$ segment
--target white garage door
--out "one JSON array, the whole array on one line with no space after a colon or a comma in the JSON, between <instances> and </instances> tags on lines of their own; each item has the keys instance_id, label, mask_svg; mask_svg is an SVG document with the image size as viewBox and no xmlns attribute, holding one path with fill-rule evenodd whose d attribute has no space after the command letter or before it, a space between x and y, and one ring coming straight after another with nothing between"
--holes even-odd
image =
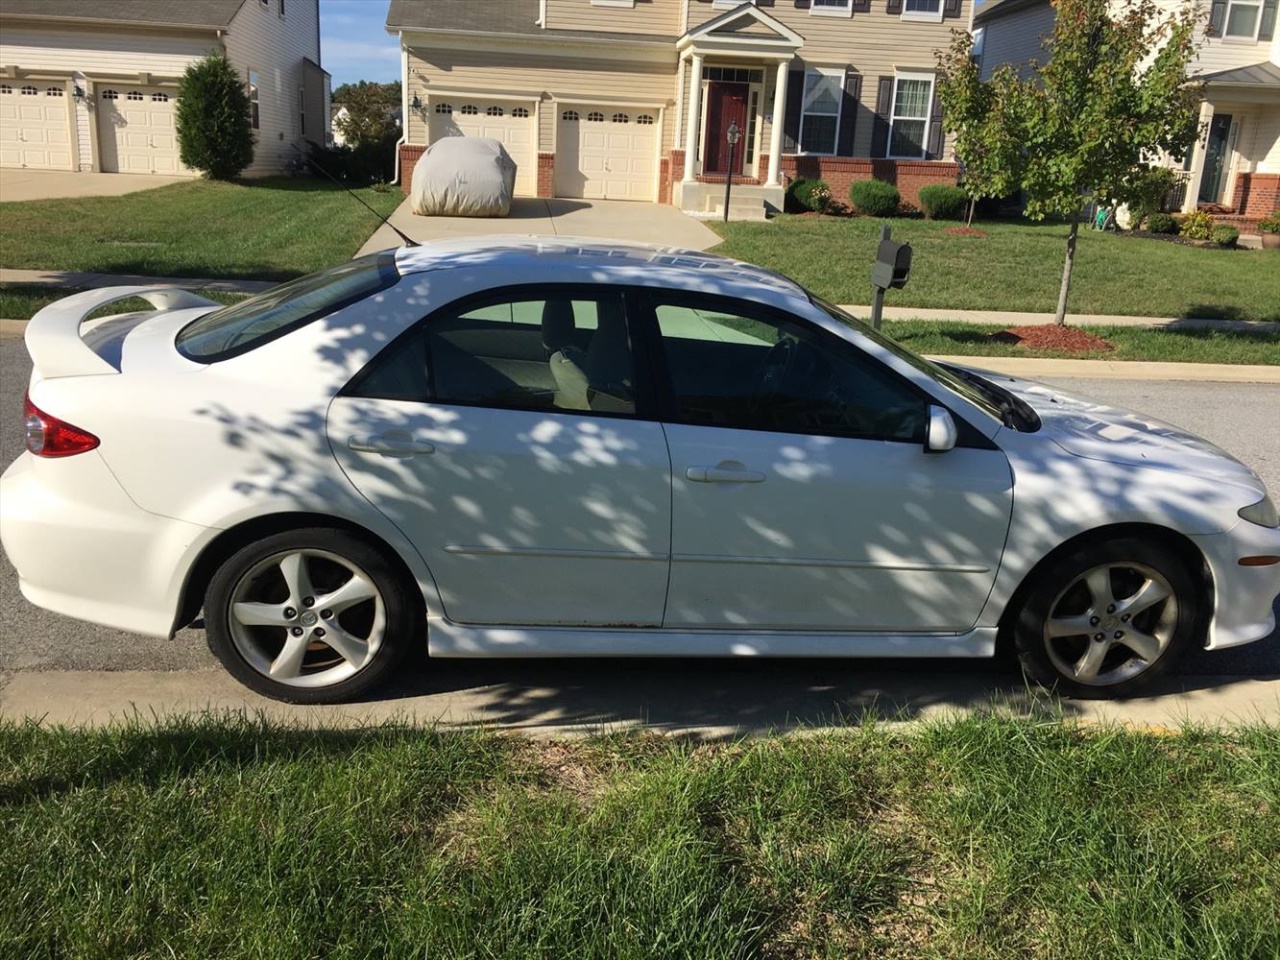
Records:
<instances>
[{"instance_id":1,"label":"white garage door","mask_svg":"<svg viewBox=\"0 0 1280 960\"><path fill-rule=\"evenodd\" d=\"M430 119L430 142L450 136L466 136L492 138L501 141L517 166L516 194L526 196L537 196L537 168L533 111L528 104L517 101L487 100L468 98L444 98L432 101Z\"/></svg>"},{"instance_id":2,"label":"white garage door","mask_svg":"<svg viewBox=\"0 0 1280 960\"><path fill-rule=\"evenodd\" d=\"M163 88L121 85L100 87L97 98L100 166L103 172L175 175L193 173L181 165L175 127L175 99L172 92Z\"/></svg>"},{"instance_id":3,"label":"white garage door","mask_svg":"<svg viewBox=\"0 0 1280 960\"><path fill-rule=\"evenodd\" d=\"M556 152L555 191L557 196L593 199L654 200L656 185L655 169L659 129L656 110L610 108L609 107L564 108L559 113Z\"/></svg>"},{"instance_id":4,"label":"white garage door","mask_svg":"<svg viewBox=\"0 0 1280 960\"><path fill-rule=\"evenodd\" d=\"M71 135L68 103L65 87L60 84L32 82L0 83L0 166L26 168L68 170L72 169Z\"/></svg>"}]
</instances>

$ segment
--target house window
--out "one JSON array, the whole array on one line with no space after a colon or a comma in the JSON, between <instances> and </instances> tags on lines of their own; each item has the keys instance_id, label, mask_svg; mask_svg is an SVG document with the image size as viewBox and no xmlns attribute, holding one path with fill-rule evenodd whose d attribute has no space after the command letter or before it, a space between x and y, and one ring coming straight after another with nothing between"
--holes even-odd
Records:
<instances>
[{"instance_id":1,"label":"house window","mask_svg":"<svg viewBox=\"0 0 1280 960\"><path fill-rule=\"evenodd\" d=\"M460 113L463 115L472 116L479 114L479 109L476 105L470 104L466 104L462 106Z\"/></svg>"},{"instance_id":2,"label":"house window","mask_svg":"<svg viewBox=\"0 0 1280 960\"><path fill-rule=\"evenodd\" d=\"M102 92L102 99L114 101L119 98L118 92L114 90L109 89Z\"/></svg>"},{"instance_id":3,"label":"house window","mask_svg":"<svg viewBox=\"0 0 1280 960\"><path fill-rule=\"evenodd\" d=\"M146 99L141 91L132 90L127 93L126 99L130 101L140 102Z\"/></svg>"},{"instance_id":4,"label":"house window","mask_svg":"<svg viewBox=\"0 0 1280 960\"><path fill-rule=\"evenodd\" d=\"M253 129L259 129L260 125L259 98L259 74L250 68L247 72L248 84L248 94L250 102L250 108L251 124Z\"/></svg>"},{"instance_id":5,"label":"house window","mask_svg":"<svg viewBox=\"0 0 1280 960\"><path fill-rule=\"evenodd\" d=\"M604 122L605 118L603 113L597 111L593 111L587 114L587 122Z\"/></svg>"},{"instance_id":6,"label":"house window","mask_svg":"<svg viewBox=\"0 0 1280 960\"><path fill-rule=\"evenodd\" d=\"M826 155L835 155L842 99L843 70L811 70L806 72L803 93L800 138L800 148L803 153Z\"/></svg>"},{"instance_id":7,"label":"house window","mask_svg":"<svg viewBox=\"0 0 1280 960\"><path fill-rule=\"evenodd\" d=\"M641 114L637 119L637 123L640 125L654 125L655 119L650 115Z\"/></svg>"},{"instance_id":8,"label":"house window","mask_svg":"<svg viewBox=\"0 0 1280 960\"><path fill-rule=\"evenodd\" d=\"M285 10L286 0L277 0L277 14L280 19L285 19Z\"/></svg>"},{"instance_id":9,"label":"house window","mask_svg":"<svg viewBox=\"0 0 1280 960\"><path fill-rule=\"evenodd\" d=\"M154 92L151 97L152 102L164 103L169 101L169 96L163 92Z\"/></svg>"},{"instance_id":10,"label":"house window","mask_svg":"<svg viewBox=\"0 0 1280 960\"><path fill-rule=\"evenodd\" d=\"M0 94L6 94L4 95L12 94L13 90L12 86L7 84L0 84Z\"/></svg>"},{"instance_id":11,"label":"house window","mask_svg":"<svg viewBox=\"0 0 1280 960\"><path fill-rule=\"evenodd\" d=\"M487 108L486 111L486 115L492 117L501 117L505 116L505 110L500 106L493 105Z\"/></svg>"},{"instance_id":12,"label":"house window","mask_svg":"<svg viewBox=\"0 0 1280 960\"><path fill-rule=\"evenodd\" d=\"M888 156L894 158L921 159L925 156L927 131L932 100L934 79L931 75L914 77L900 75L895 78Z\"/></svg>"},{"instance_id":13,"label":"house window","mask_svg":"<svg viewBox=\"0 0 1280 960\"><path fill-rule=\"evenodd\" d=\"M1260 0L1229 0L1227 12L1224 33L1226 37L1241 39L1256 40L1260 20L1261 4Z\"/></svg>"},{"instance_id":14,"label":"house window","mask_svg":"<svg viewBox=\"0 0 1280 960\"><path fill-rule=\"evenodd\" d=\"M759 89L752 89L750 95L747 116L747 129L745 139L745 162L748 169L750 169L755 159L755 146L757 123L757 117L759 105Z\"/></svg>"},{"instance_id":15,"label":"house window","mask_svg":"<svg viewBox=\"0 0 1280 960\"><path fill-rule=\"evenodd\" d=\"M607 6L616 7L633 8L635 0L591 0L592 5L599 6Z\"/></svg>"},{"instance_id":16,"label":"house window","mask_svg":"<svg viewBox=\"0 0 1280 960\"><path fill-rule=\"evenodd\" d=\"M577 122L579 119L579 115L577 111L571 110L567 110L562 113L561 121L572 122Z\"/></svg>"},{"instance_id":17,"label":"house window","mask_svg":"<svg viewBox=\"0 0 1280 960\"><path fill-rule=\"evenodd\" d=\"M60 97L64 96L64 90L59 87L50 87L45 90L45 95L51 97Z\"/></svg>"},{"instance_id":18,"label":"house window","mask_svg":"<svg viewBox=\"0 0 1280 960\"><path fill-rule=\"evenodd\" d=\"M811 13L819 15L852 16L852 0L811 0Z\"/></svg>"},{"instance_id":19,"label":"house window","mask_svg":"<svg viewBox=\"0 0 1280 960\"><path fill-rule=\"evenodd\" d=\"M712 66L703 68L703 79L707 81L716 81L759 84L763 82L763 71L757 69Z\"/></svg>"},{"instance_id":20,"label":"house window","mask_svg":"<svg viewBox=\"0 0 1280 960\"><path fill-rule=\"evenodd\" d=\"M518 107L512 109L511 116L514 118L528 118L530 115L530 111L526 108Z\"/></svg>"},{"instance_id":21,"label":"house window","mask_svg":"<svg viewBox=\"0 0 1280 960\"><path fill-rule=\"evenodd\" d=\"M37 87L29 85L24 85L21 89L21 94L25 96L36 96L38 93Z\"/></svg>"},{"instance_id":22,"label":"house window","mask_svg":"<svg viewBox=\"0 0 1280 960\"><path fill-rule=\"evenodd\" d=\"M450 115L454 112L451 103L441 103L437 103L434 107L435 114Z\"/></svg>"},{"instance_id":23,"label":"house window","mask_svg":"<svg viewBox=\"0 0 1280 960\"><path fill-rule=\"evenodd\" d=\"M942 22L942 0L904 0L901 18L905 20L917 20L929 22Z\"/></svg>"},{"instance_id":24,"label":"house window","mask_svg":"<svg viewBox=\"0 0 1280 960\"><path fill-rule=\"evenodd\" d=\"M302 138L306 136L306 105L305 88L300 86L298 89L298 105L299 127L299 134Z\"/></svg>"},{"instance_id":25,"label":"house window","mask_svg":"<svg viewBox=\"0 0 1280 960\"><path fill-rule=\"evenodd\" d=\"M630 122L629 115L625 113L618 113L613 115L612 122L625 124Z\"/></svg>"}]
</instances>

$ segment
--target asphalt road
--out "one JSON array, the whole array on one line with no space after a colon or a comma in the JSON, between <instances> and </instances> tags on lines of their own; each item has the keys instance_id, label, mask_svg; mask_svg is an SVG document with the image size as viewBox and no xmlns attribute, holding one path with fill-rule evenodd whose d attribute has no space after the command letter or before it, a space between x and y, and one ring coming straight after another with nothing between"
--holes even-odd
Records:
<instances>
[{"instance_id":1,"label":"asphalt road","mask_svg":"<svg viewBox=\"0 0 1280 960\"><path fill-rule=\"evenodd\" d=\"M994 683L997 688L1017 688L1017 675L1008 667L987 662L925 661L724 662L648 661L620 665L617 661L443 661L411 668L391 696L443 690L466 692L505 686L518 701L520 689L558 689L566 694L561 710L647 710L651 697L665 698L666 705L684 695L697 702L682 709L694 716L711 707L708 698L732 701L741 710L771 715L821 715L840 703L842 691L859 686L859 677L897 673L911 676L913 685L935 678L940 691L953 683ZM65 670L154 670L197 671L217 668L199 631L184 631L171 641L128 634L74 621L33 607L20 596L14 571L7 561L0 562L0 671ZM1061 387L1150 413L1212 440L1256 469L1274 492L1280 493L1280 385L1062 380ZM1195 688L1197 677L1280 677L1280 633L1240 649L1190 655L1181 667L1180 685ZM30 367L21 339L0 337L0 463L7 464L21 452L21 403ZM568 691L593 692L587 703L572 700Z\"/></svg>"}]
</instances>

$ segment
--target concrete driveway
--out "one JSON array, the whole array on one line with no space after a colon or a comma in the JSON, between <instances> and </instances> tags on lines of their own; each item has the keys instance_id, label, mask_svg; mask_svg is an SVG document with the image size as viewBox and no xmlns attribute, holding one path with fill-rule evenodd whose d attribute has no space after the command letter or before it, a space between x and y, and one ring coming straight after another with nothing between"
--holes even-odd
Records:
<instances>
[{"instance_id":1,"label":"concrete driveway","mask_svg":"<svg viewBox=\"0 0 1280 960\"><path fill-rule=\"evenodd\" d=\"M488 235L572 236L638 241L703 251L721 242L720 237L703 224L668 205L625 201L594 201L562 199L516 198L508 218L427 217L413 215L408 199L390 216L391 223L417 242L454 237ZM358 253L364 254L399 246L403 242L384 225L374 233Z\"/></svg>"},{"instance_id":2,"label":"concrete driveway","mask_svg":"<svg viewBox=\"0 0 1280 960\"><path fill-rule=\"evenodd\" d=\"M14 169L0 169L0 202L102 196L117 196L189 181L190 177Z\"/></svg>"}]
</instances>

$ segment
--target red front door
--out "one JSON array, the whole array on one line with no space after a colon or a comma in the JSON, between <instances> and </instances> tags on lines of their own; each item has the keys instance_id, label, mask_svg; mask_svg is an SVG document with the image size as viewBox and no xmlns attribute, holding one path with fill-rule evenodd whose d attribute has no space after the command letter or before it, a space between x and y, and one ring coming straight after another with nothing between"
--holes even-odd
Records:
<instances>
[{"instance_id":1,"label":"red front door","mask_svg":"<svg viewBox=\"0 0 1280 960\"><path fill-rule=\"evenodd\" d=\"M710 174L723 174L729 171L729 148L727 136L730 125L736 123L742 136L734 149L733 166L735 175L740 174L743 168L743 159L747 126L747 106L748 84L713 81L708 84L707 99L707 118L703 151L703 172Z\"/></svg>"}]
</instances>

